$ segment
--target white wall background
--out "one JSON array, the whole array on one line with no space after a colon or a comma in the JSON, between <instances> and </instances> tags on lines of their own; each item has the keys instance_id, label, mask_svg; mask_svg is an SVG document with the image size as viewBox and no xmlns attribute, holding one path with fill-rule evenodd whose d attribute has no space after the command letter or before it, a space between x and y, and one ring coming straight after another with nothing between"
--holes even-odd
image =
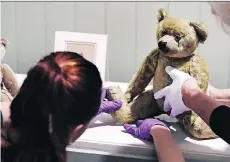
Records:
<instances>
[{"instance_id":1,"label":"white wall background","mask_svg":"<svg viewBox=\"0 0 230 162\"><path fill-rule=\"evenodd\" d=\"M210 6L204 2L1 2L1 31L2 37L6 37L10 42L5 60L16 72L24 73L42 57L52 51L54 47L54 34L56 30L96 33L101 34L108 34L107 63L107 80L113 81L128 82L140 66L141 62L151 49L157 47L156 39L157 15L157 11L160 7L166 9L171 16L176 16L184 18L191 21L202 21L207 25L209 32L208 40L202 46L202 43L196 53L206 58L211 76L211 83L220 88L230 87L229 63L230 53L230 37L227 36L218 25L214 17L211 13Z\"/></svg>"}]
</instances>

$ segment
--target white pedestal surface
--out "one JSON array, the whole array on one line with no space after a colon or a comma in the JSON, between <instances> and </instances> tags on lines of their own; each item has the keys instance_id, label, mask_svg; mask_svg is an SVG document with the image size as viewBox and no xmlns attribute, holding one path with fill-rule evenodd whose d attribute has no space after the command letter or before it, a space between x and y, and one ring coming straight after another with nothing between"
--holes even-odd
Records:
<instances>
[{"instance_id":1,"label":"white pedestal surface","mask_svg":"<svg viewBox=\"0 0 230 162\"><path fill-rule=\"evenodd\" d=\"M110 115L106 114L100 114L93 119L89 125L88 129L84 133L81 137L72 144L66 148L68 155L68 161L71 162L107 162L121 162L125 161L126 162L130 161L134 162L153 161L157 161L155 148L153 143L138 139L130 135L125 132L123 126L115 122ZM189 138L187 134L176 124L174 120L167 116L162 115L158 118L168 121L169 123L173 137L176 142L180 147L184 154L186 161L219 162L230 162L230 146L225 142L219 138L210 140L203 140L199 141ZM115 85L119 85L124 91L127 85L126 83L116 83L106 82L105 86ZM21 83L25 77L22 75L17 75Z\"/></svg>"}]
</instances>

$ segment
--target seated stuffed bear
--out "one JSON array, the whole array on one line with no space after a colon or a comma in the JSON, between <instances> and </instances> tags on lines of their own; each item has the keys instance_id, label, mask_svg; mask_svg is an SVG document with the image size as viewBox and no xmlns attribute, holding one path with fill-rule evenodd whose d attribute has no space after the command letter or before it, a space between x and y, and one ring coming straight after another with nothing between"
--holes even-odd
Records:
<instances>
[{"instance_id":1,"label":"seated stuffed bear","mask_svg":"<svg viewBox=\"0 0 230 162\"><path fill-rule=\"evenodd\" d=\"M150 52L143 62L139 70L131 81L124 95L118 86L109 87L109 91L108 92L110 100L121 100L123 104L121 109L111 113L114 119L122 123L133 123L137 120L160 115L166 113L163 109L164 98L158 99L154 99L153 94L159 90L171 84L172 80L165 70L166 66L171 66L189 74L197 80L198 84L203 91L207 92L209 80L209 73L205 61L199 56L194 53L199 43L204 43L208 35L207 30L203 24L195 22L189 22L180 18L170 17L168 15L163 9L159 9L157 35L158 47ZM206 123L193 111L188 111L176 117L181 125L194 137L198 139L208 139L217 137ZM153 89L145 91L146 87L153 78Z\"/></svg>"}]
</instances>

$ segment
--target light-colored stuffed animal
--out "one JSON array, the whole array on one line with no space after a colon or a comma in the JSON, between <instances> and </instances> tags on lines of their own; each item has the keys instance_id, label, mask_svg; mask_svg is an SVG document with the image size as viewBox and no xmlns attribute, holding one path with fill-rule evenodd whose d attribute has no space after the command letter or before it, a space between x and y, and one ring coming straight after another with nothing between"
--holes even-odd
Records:
<instances>
[{"instance_id":1,"label":"light-colored stuffed animal","mask_svg":"<svg viewBox=\"0 0 230 162\"><path fill-rule=\"evenodd\" d=\"M196 22L191 22L181 19L182 18L171 17L162 9L160 8L158 18L158 26L156 34L158 43L158 47L152 50L144 60L139 70L130 82L125 94L125 96L119 88L120 87L109 87L110 96L106 97L112 100L121 100L123 103L122 107L117 111L111 113L112 117L116 120L122 123L133 123L137 120L160 115L166 113L163 109L164 98L155 100L153 94L159 90L171 84L172 80L165 70L166 66L171 66L184 72L189 74L196 79L200 88L206 93L207 91L209 80L209 74L207 66L203 58L200 56L194 53L200 43L204 43L208 35L208 32L206 28L202 23ZM215 138L217 137L207 124L193 111L189 111L177 117L179 122L194 138L203 139ZM153 78L153 88L148 91L144 90Z\"/></svg>"},{"instance_id":2,"label":"light-colored stuffed animal","mask_svg":"<svg viewBox=\"0 0 230 162\"><path fill-rule=\"evenodd\" d=\"M2 62L4 58L6 53L6 49L8 42L6 39L2 38L1 37L0 46L0 53L1 57L0 72L1 90L0 102L11 102L13 98L14 98L18 91L20 87L18 82L16 79L15 74L11 68L7 64L3 63Z\"/></svg>"}]
</instances>

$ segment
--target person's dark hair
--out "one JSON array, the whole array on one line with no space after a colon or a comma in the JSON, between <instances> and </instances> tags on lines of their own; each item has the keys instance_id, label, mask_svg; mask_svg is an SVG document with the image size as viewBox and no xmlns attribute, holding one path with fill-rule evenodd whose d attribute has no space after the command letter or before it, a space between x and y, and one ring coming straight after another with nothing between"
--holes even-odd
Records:
<instances>
[{"instance_id":1,"label":"person's dark hair","mask_svg":"<svg viewBox=\"0 0 230 162\"><path fill-rule=\"evenodd\" d=\"M86 124L97 112L100 105L100 101L102 82L98 69L94 64L88 61L78 54L71 52L54 52L40 60L34 67L30 69L21 87L19 92L12 102L11 107L11 125L19 132L20 136L18 142L7 148L3 149L2 156L9 157L6 161L29 162L60 162L65 161L65 157L61 153L65 152L65 146L68 145L68 138L73 128L80 124Z\"/></svg>"}]
</instances>

